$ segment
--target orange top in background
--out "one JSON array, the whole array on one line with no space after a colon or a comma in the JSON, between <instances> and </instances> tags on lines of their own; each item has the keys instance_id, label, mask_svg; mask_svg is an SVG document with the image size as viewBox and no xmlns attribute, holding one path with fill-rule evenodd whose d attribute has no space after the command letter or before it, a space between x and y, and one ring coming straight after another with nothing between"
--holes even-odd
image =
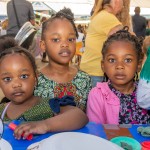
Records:
<instances>
[{"instance_id":1,"label":"orange top in background","mask_svg":"<svg viewBox=\"0 0 150 150\"><path fill-rule=\"evenodd\" d=\"M76 42L76 51L75 55L79 55L82 56L83 52L82 52L79 50L83 47L83 43L81 42Z\"/></svg>"}]
</instances>

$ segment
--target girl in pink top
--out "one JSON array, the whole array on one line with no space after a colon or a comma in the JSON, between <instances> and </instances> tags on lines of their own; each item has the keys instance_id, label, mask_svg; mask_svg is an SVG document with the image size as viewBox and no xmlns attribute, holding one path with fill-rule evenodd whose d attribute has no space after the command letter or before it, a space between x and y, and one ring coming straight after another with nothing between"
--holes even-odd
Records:
<instances>
[{"instance_id":1,"label":"girl in pink top","mask_svg":"<svg viewBox=\"0 0 150 150\"><path fill-rule=\"evenodd\" d=\"M141 68L143 55L142 52L142 42L135 35L131 35L128 31L127 26L125 28L110 36L105 42L103 46L102 52L103 58L101 64L101 66L104 72L106 82L98 83L96 87L91 90L89 94L87 106L87 113L89 120L97 123L106 124L146 124L150 123L150 116L147 110L140 108L137 103L136 96L136 92L138 83L137 79L137 75Z\"/></svg>"}]
</instances>

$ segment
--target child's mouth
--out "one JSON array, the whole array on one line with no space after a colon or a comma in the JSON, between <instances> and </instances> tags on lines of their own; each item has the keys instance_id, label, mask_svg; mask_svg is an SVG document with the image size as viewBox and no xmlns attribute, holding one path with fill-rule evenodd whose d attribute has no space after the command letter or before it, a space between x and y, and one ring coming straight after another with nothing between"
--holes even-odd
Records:
<instances>
[{"instance_id":1,"label":"child's mouth","mask_svg":"<svg viewBox=\"0 0 150 150\"><path fill-rule=\"evenodd\" d=\"M122 74L119 74L115 75L115 78L118 79L124 79L125 77L126 76Z\"/></svg>"},{"instance_id":2,"label":"child's mouth","mask_svg":"<svg viewBox=\"0 0 150 150\"><path fill-rule=\"evenodd\" d=\"M63 51L59 53L61 56L66 57L70 55L70 51Z\"/></svg>"}]
</instances>

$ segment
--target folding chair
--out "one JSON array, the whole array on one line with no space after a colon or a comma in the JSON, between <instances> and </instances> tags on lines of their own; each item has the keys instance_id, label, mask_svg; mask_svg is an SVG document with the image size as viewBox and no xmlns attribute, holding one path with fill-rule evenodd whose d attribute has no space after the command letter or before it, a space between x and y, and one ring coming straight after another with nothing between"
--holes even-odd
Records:
<instances>
[{"instance_id":1,"label":"folding chair","mask_svg":"<svg viewBox=\"0 0 150 150\"><path fill-rule=\"evenodd\" d=\"M37 31L33 25L29 22L26 22L20 29L15 37L15 40L19 43L17 44L27 49L29 49L29 48L32 43L34 37Z\"/></svg>"}]
</instances>

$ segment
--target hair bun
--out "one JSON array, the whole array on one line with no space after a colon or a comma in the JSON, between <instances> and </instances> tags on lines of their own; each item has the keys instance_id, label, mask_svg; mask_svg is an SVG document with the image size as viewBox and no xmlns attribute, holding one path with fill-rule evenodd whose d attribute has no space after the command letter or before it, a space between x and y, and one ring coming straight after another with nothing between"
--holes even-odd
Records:
<instances>
[{"instance_id":1,"label":"hair bun","mask_svg":"<svg viewBox=\"0 0 150 150\"><path fill-rule=\"evenodd\" d=\"M123 33L121 32L125 33L129 33L129 27L128 26L124 26L123 29L120 30L115 33Z\"/></svg>"},{"instance_id":2,"label":"hair bun","mask_svg":"<svg viewBox=\"0 0 150 150\"><path fill-rule=\"evenodd\" d=\"M57 16L61 16L65 17L70 20L74 20L74 15L71 10L72 9L68 8L64 7L64 8L57 12L56 15Z\"/></svg>"},{"instance_id":3,"label":"hair bun","mask_svg":"<svg viewBox=\"0 0 150 150\"><path fill-rule=\"evenodd\" d=\"M8 49L12 47L14 47L18 45L14 38L10 36L6 35L2 35L4 36L0 36L0 51L2 51Z\"/></svg>"}]
</instances>

